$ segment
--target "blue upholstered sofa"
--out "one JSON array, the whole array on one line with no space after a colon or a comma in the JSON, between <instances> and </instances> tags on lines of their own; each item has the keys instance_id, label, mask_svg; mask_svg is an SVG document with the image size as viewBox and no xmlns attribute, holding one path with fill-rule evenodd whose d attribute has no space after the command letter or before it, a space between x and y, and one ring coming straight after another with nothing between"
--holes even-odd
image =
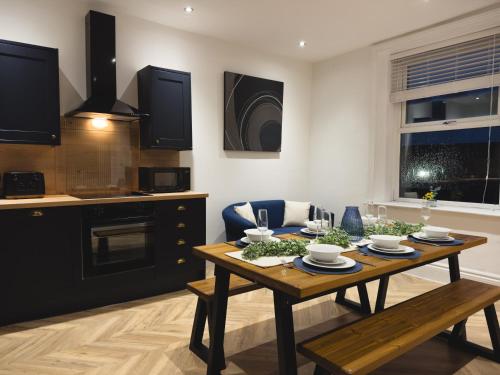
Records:
<instances>
[{"instance_id":1,"label":"blue upholstered sofa","mask_svg":"<svg viewBox=\"0 0 500 375\"><path fill-rule=\"evenodd\" d=\"M252 208L256 217L259 209L267 209L268 211L269 228L273 230L277 234L291 233L296 232L305 226L295 227L282 227L284 219L285 201L283 200L267 200L263 201L251 201ZM243 205L247 202L238 202L230 205L223 210L222 214L225 224L227 241L233 241L244 237L244 229L255 228L254 224L237 214L233 207ZM314 210L314 206L311 205L309 215L309 219L312 220ZM333 221L333 213L332 215L332 223Z\"/></svg>"}]
</instances>

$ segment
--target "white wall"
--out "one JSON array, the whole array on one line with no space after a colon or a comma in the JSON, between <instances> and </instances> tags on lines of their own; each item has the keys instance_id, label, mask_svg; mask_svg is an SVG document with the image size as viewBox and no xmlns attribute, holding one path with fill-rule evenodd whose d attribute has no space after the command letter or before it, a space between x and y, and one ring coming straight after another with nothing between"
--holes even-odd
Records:
<instances>
[{"instance_id":1,"label":"white wall","mask_svg":"<svg viewBox=\"0 0 500 375\"><path fill-rule=\"evenodd\" d=\"M311 199L336 213L336 224L339 224L346 205L354 205L361 206L369 194L369 182L372 170L372 141L373 121L371 110L373 105L371 48L364 48L314 65L313 70L312 109L312 121L310 137L309 164L309 188L311 192Z\"/></svg>"},{"instance_id":2,"label":"white wall","mask_svg":"<svg viewBox=\"0 0 500 375\"><path fill-rule=\"evenodd\" d=\"M397 112L389 101L389 59L390 53L431 43L499 25L500 10L496 9L489 12L406 36L375 46L358 50L314 65L313 69L312 120L310 158L310 184L311 198L335 210L339 224L344 206L353 204L361 206L366 200L391 201L396 185L399 141ZM500 234L499 217L475 215L456 211L437 210L432 215L431 224L446 226L460 232L488 237L488 244L463 252L460 257L462 270L467 277L500 284ZM436 265L422 267L413 273L435 280L444 281L448 275L446 262L441 262ZM419 209L390 207L388 217L415 222L421 221Z\"/></svg>"},{"instance_id":3,"label":"white wall","mask_svg":"<svg viewBox=\"0 0 500 375\"><path fill-rule=\"evenodd\" d=\"M137 87L135 72L147 65L152 65L192 72L193 152L181 152L181 165L192 167L193 190L208 192L210 196L207 201L207 242L212 242L225 239L221 211L228 204L239 201L277 198L298 199L308 199L307 164L312 68L310 64L269 55L206 37L177 30L122 14L111 8L98 5L91 8L117 15L117 84L118 96L132 105L137 105ZM84 18L90 7L87 1L41 0L0 0L0 39L4 39L59 48L60 58L62 112L73 109L86 97L85 86L85 61ZM226 70L278 80L285 83L284 96L282 153L247 153L223 151L223 74Z\"/></svg>"}]
</instances>

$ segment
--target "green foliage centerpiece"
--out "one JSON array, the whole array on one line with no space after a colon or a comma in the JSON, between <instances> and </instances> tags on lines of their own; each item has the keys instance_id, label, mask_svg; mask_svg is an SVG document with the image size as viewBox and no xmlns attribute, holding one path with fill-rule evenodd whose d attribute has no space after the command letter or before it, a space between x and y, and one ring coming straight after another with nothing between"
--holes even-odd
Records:
<instances>
[{"instance_id":1,"label":"green foliage centerpiece","mask_svg":"<svg viewBox=\"0 0 500 375\"><path fill-rule=\"evenodd\" d=\"M350 235L344 230L338 227L334 227L327 232L324 236L318 238L317 243L324 244L336 245L345 248L349 247L351 242L350 239Z\"/></svg>"},{"instance_id":2,"label":"green foliage centerpiece","mask_svg":"<svg viewBox=\"0 0 500 375\"><path fill-rule=\"evenodd\" d=\"M248 260L254 260L260 257L271 256L302 256L307 255L306 245L309 244L309 241L301 240L282 240L279 242L270 241L266 242L255 242L248 245L242 252L242 258Z\"/></svg>"},{"instance_id":3,"label":"green foliage centerpiece","mask_svg":"<svg viewBox=\"0 0 500 375\"><path fill-rule=\"evenodd\" d=\"M406 223L402 221L396 220L397 221L386 223L378 223L365 227L365 237L369 237L371 235L379 234L387 235L404 236L409 235L413 233L420 232L424 224L412 224Z\"/></svg>"}]
</instances>

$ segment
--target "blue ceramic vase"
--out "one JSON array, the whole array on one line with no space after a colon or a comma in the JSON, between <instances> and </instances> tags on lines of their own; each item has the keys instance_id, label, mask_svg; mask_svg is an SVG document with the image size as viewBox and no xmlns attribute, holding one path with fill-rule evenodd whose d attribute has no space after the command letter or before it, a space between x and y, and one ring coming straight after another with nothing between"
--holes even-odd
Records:
<instances>
[{"instance_id":1,"label":"blue ceramic vase","mask_svg":"<svg viewBox=\"0 0 500 375\"><path fill-rule=\"evenodd\" d=\"M364 229L362 219L358 207L354 206L347 206L341 222L341 228L347 232L351 236L354 241L363 239L364 234Z\"/></svg>"}]
</instances>

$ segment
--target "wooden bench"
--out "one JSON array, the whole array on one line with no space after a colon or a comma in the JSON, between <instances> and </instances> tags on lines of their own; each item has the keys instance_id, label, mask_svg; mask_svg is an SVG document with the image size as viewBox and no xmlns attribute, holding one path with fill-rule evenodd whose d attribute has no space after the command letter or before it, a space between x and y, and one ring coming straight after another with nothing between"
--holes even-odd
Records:
<instances>
[{"instance_id":1,"label":"wooden bench","mask_svg":"<svg viewBox=\"0 0 500 375\"><path fill-rule=\"evenodd\" d=\"M458 327L464 327L466 319L473 314L484 309L489 332L493 346L493 350L481 347L485 352L490 353L489 358L500 362L500 331L494 303L500 299L500 287L477 282L471 280L463 279L446 285L345 326L298 344L296 350L317 364L315 374L343 373L348 374L365 374L400 356L420 344L436 336L451 326L456 326L451 334L458 334ZM458 341L465 339L458 336Z\"/></svg>"},{"instance_id":2,"label":"wooden bench","mask_svg":"<svg viewBox=\"0 0 500 375\"><path fill-rule=\"evenodd\" d=\"M208 363L208 348L202 342L205 325L208 319L209 331L209 335L211 330L212 312L212 303L214 298L215 286L215 278L201 280L192 282L187 284L187 289L198 296L189 349L204 361ZM263 287L258 284L233 274L230 277L228 296L234 296L262 288ZM223 352L221 357L224 358Z\"/></svg>"}]
</instances>

